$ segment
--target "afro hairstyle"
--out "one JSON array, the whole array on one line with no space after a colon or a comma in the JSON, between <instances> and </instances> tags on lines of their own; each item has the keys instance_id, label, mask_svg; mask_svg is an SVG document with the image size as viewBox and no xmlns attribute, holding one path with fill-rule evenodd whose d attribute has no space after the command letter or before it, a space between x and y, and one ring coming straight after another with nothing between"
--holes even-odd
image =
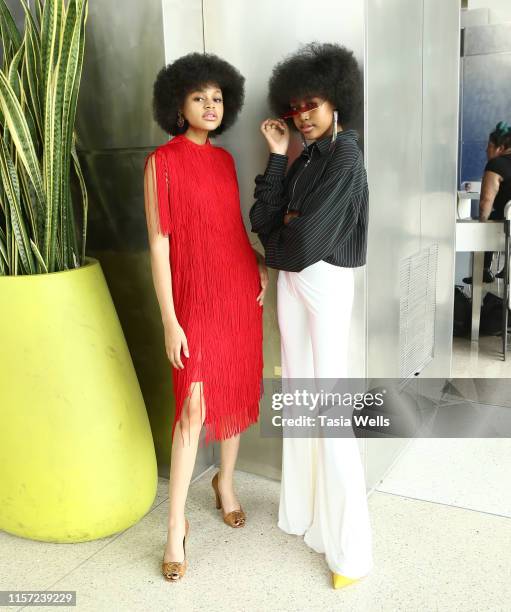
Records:
<instances>
[{"instance_id":1,"label":"afro hairstyle","mask_svg":"<svg viewBox=\"0 0 511 612\"><path fill-rule=\"evenodd\" d=\"M329 101L338 112L338 121L348 123L357 117L362 108L363 96L363 81L361 72L352 51L341 45L326 43L312 42L304 45L275 66L270 77L268 101L273 112L280 116L289 111L290 99L301 99L308 96L318 96ZM290 123L294 128L294 123L291 118Z\"/></svg>"},{"instance_id":2,"label":"afro hairstyle","mask_svg":"<svg viewBox=\"0 0 511 612\"><path fill-rule=\"evenodd\" d=\"M153 109L154 119L163 130L171 135L183 134L189 126L186 120L183 127L177 126L178 110L182 108L186 96L193 91L209 84L216 84L221 90L224 103L224 111L222 123L214 130L210 131L210 136L218 135L230 127L235 121L244 101L244 85L245 79L238 70L226 61L213 54L200 53L194 52L181 57L161 69L157 75L153 88Z\"/></svg>"}]
</instances>

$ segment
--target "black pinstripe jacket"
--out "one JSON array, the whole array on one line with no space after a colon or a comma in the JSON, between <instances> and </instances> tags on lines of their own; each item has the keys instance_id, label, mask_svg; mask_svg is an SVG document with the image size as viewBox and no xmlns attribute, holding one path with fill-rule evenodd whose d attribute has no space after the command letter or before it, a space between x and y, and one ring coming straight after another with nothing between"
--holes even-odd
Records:
<instances>
[{"instance_id":1,"label":"black pinstripe jacket","mask_svg":"<svg viewBox=\"0 0 511 612\"><path fill-rule=\"evenodd\" d=\"M257 233L265 249L266 264L270 267L290 271L300 271L306 267L321 260L343 267L356 267L364 265L366 261L368 210L368 189L366 173L356 130L338 131L334 148L330 148L331 136L313 142L293 163L286 174L288 156L271 153L264 174L256 176L255 201L249 212L252 232ZM291 219L287 225L283 225L283 217L287 210L299 210L301 215Z\"/></svg>"}]
</instances>

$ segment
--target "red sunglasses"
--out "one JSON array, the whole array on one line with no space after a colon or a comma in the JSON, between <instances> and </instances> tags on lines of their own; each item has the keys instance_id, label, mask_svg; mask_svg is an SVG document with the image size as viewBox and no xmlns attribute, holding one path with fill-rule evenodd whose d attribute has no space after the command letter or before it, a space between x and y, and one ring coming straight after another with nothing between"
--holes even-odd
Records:
<instances>
[{"instance_id":1,"label":"red sunglasses","mask_svg":"<svg viewBox=\"0 0 511 612\"><path fill-rule=\"evenodd\" d=\"M284 120L299 115L303 113L312 111L320 107L325 101L319 103L311 101L299 106L291 106L290 110L281 116Z\"/></svg>"}]
</instances>

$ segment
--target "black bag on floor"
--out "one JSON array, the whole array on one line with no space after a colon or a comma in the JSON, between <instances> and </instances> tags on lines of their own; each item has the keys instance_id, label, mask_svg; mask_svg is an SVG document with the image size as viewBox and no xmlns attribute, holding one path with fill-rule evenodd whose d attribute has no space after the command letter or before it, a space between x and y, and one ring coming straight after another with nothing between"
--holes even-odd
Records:
<instances>
[{"instance_id":1,"label":"black bag on floor","mask_svg":"<svg viewBox=\"0 0 511 612\"><path fill-rule=\"evenodd\" d=\"M470 330L471 322L471 300L463 291L461 286L455 286L454 305L453 336L460 336L462 337L467 336Z\"/></svg>"},{"instance_id":2,"label":"black bag on floor","mask_svg":"<svg viewBox=\"0 0 511 612\"><path fill-rule=\"evenodd\" d=\"M484 296L481 309L480 324L480 334L493 335L497 335L501 333L502 329L502 317L503 299L500 297L488 291Z\"/></svg>"}]
</instances>

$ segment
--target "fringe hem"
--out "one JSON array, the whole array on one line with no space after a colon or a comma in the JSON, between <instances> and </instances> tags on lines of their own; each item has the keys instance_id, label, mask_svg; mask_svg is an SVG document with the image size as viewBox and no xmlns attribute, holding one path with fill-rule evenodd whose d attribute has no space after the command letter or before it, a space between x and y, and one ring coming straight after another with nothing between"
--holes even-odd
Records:
<instances>
[{"instance_id":1,"label":"fringe hem","mask_svg":"<svg viewBox=\"0 0 511 612\"><path fill-rule=\"evenodd\" d=\"M173 442L176 427L178 423L181 423L181 432L183 444L184 444L184 437L182 423L183 414L187 413L188 429L188 442L190 445L190 432L189 425L190 421L189 412L189 401L187 401L192 395L196 384L202 383L202 392L200 394L200 412L202 425L205 429L206 433L203 439L199 441L199 447L203 448L214 442L220 442L242 433L254 424L258 422L260 411L260 402L264 392L264 384L262 378L260 384L259 399L252 404L244 413L243 418L240 418L240 412L235 412L228 414L222 414L217 418L208 421L208 412L206 407L206 411L205 418L203 418L204 392L204 381L197 381L193 383L193 387L189 393L185 396L180 408L176 412L172 428L171 438Z\"/></svg>"}]
</instances>

